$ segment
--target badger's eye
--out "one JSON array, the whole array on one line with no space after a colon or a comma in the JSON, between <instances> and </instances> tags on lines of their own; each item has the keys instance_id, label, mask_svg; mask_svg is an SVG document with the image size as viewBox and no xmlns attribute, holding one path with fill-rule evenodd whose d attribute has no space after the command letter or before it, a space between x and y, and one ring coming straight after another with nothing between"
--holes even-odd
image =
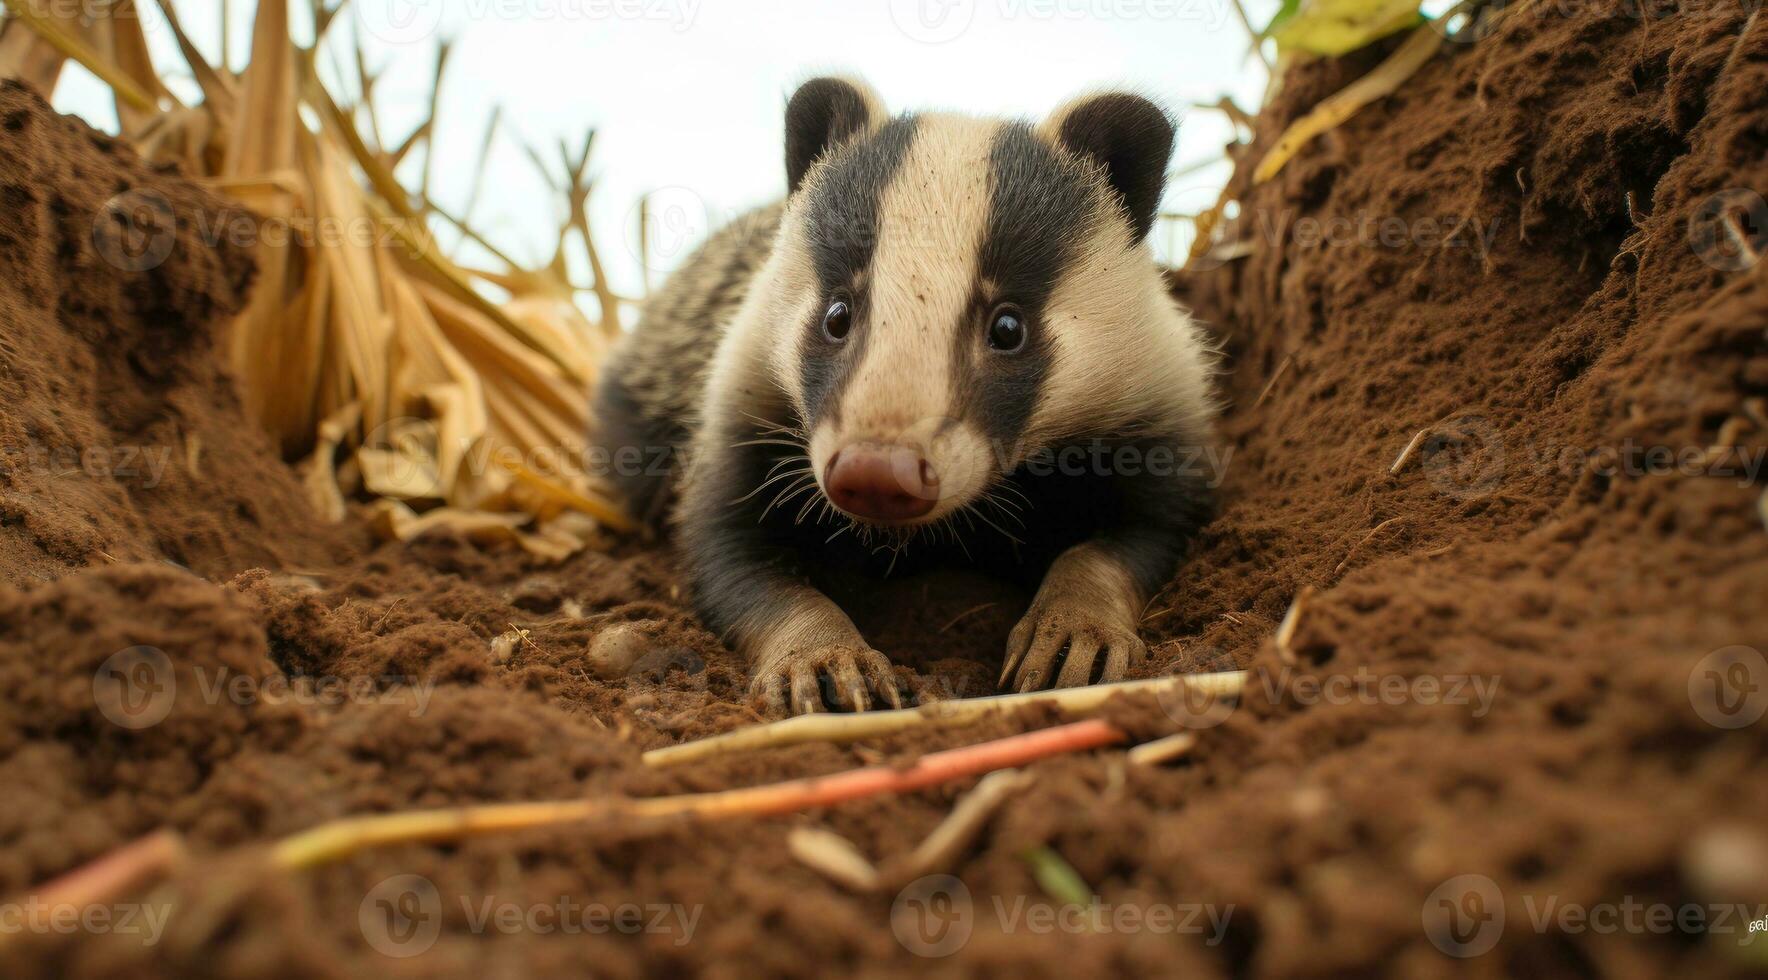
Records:
<instances>
[{"instance_id":1,"label":"badger's eye","mask_svg":"<svg viewBox=\"0 0 1768 980\"><path fill-rule=\"evenodd\" d=\"M1021 348L1026 341L1028 332L1022 316L1019 311L1011 307L1003 307L993 312L989 324L987 338L990 348L1005 352L1013 352Z\"/></svg>"},{"instance_id":2,"label":"badger's eye","mask_svg":"<svg viewBox=\"0 0 1768 980\"><path fill-rule=\"evenodd\" d=\"M836 343L842 342L851 328L851 311L847 302L837 298L829 304L823 319L823 331L827 340Z\"/></svg>"}]
</instances>

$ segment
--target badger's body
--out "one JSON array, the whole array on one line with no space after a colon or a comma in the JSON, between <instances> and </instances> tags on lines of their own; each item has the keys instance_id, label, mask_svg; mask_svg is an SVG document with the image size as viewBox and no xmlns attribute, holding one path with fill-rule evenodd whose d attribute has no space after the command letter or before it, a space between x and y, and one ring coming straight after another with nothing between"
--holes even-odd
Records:
<instances>
[{"instance_id":1,"label":"badger's body","mask_svg":"<svg viewBox=\"0 0 1768 980\"><path fill-rule=\"evenodd\" d=\"M1159 198L1173 130L1159 110L1137 96L1105 95L1077 101L1039 125L930 114L886 117L874 95L858 83L823 78L803 86L787 106L788 199L738 220L708 241L649 303L602 378L597 409L615 480L635 514L654 522L672 513L700 616L750 657L757 692L801 712L899 699L887 659L869 647L832 597L879 574L904 574L926 563L962 563L1042 582L1030 609L1008 639L1003 681L1021 690L1117 679L1144 654L1135 629L1142 605L1172 574L1189 536L1207 513L1210 471L1199 463L1215 410L1209 387L1213 358L1194 323L1171 301L1145 242Z\"/></svg>"}]
</instances>

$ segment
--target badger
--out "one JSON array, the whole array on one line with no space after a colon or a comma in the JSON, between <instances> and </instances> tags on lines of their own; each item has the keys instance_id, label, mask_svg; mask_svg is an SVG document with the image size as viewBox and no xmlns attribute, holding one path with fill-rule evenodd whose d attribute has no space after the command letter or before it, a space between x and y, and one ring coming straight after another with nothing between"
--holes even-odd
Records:
<instances>
[{"instance_id":1,"label":"badger","mask_svg":"<svg viewBox=\"0 0 1768 980\"><path fill-rule=\"evenodd\" d=\"M904 704L890 660L864 639L836 599L878 577L952 563L1019 578L1036 592L1006 642L1000 686L1019 692L1121 679L1147 656L1137 630L1143 607L1173 574L1192 535L1210 514L1210 474L1188 463L1212 436L1217 352L1167 289L1149 246L1176 129L1162 109L1139 95L1111 92L1078 98L1037 123L929 112L892 115L864 82L831 76L803 83L785 109L786 199L737 218L702 245L643 307L635 327L618 342L597 385L596 414L617 495L650 526L672 529L699 618L748 659L754 696L789 714Z\"/></svg>"}]
</instances>

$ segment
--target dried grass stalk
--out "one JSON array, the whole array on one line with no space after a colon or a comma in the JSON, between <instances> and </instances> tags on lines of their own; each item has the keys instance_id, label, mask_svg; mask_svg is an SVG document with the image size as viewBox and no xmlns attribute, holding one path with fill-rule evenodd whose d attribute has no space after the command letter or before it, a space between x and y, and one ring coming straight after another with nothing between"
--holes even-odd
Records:
<instances>
[{"instance_id":1,"label":"dried grass stalk","mask_svg":"<svg viewBox=\"0 0 1768 980\"><path fill-rule=\"evenodd\" d=\"M708 738L645 752L644 764L659 767L683 764L721 755L816 742L843 743L891 735L917 728L960 727L1031 705L1051 705L1071 717L1082 717L1098 711L1112 698L1120 694L1172 696L1189 691L1220 698L1236 697L1245 682L1245 671L1215 672L1038 692L937 702L915 708L841 715L812 714L744 728Z\"/></svg>"},{"instance_id":2,"label":"dried grass stalk","mask_svg":"<svg viewBox=\"0 0 1768 980\"><path fill-rule=\"evenodd\" d=\"M1373 70L1322 101L1312 110L1289 126L1254 170L1253 183L1262 183L1277 175L1298 152L1316 137L1339 126L1365 106L1394 92L1409 79L1438 52L1443 42L1442 34L1430 24L1414 30L1403 44Z\"/></svg>"},{"instance_id":3,"label":"dried grass stalk","mask_svg":"<svg viewBox=\"0 0 1768 980\"><path fill-rule=\"evenodd\" d=\"M250 62L239 78L206 62L185 33L172 0L157 0L204 101L191 109L176 103L156 74L133 5L144 0L119 0L88 21L39 16L22 0L4 0L17 16L0 28L0 69L51 89L66 58L75 57L116 90L123 128L150 160L180 162L193 175L294 235L259 235L253 249L260 273L230 340L230 355L248 413L273 434L287 455L310 454L302 465L309 495L323 514L340 519L357 493L448 505L436 522L508 529L528 548L551 556L581 546L590 531L583 516L618 530L633 526L578 467L591 425L588 386L599 370L622 299L608 287L587 219L589 140L564 153L567 183L560 186L569 214L552 264L530 271L505 258L506 271L465 270L441 255L420 215L447 215L429 203L427 182L412 192L396 182L393 166L422 143L428 172L447 51L439 50L428 117L390 153L378 133L359 133L354 118L376 125L372 75L358 57L365 101L346 113L317 77L317 49L297 49L290 40L288 0L263 0L256 14ZM583 289L568 281L564 239L574 233L584 240L602 323L592 323L572 302ZM389 534L409 534L428 526L412 511L393 508L376 516ZM313 13L320 40L342 5L315 4ZM482 295L476 280L509 289L513 299L502 307ZM499 513L489 523L462 514L475 508ZM517 465L492 465L513 450ZM457 221L468 238L485 240Z\"/></svg>"}]
</instances>

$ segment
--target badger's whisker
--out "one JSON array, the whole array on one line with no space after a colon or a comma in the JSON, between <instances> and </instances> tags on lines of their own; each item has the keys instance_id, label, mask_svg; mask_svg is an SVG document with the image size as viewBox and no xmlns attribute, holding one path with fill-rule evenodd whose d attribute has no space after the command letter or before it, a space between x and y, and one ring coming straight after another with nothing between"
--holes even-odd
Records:
<instances>
[{"instance_id":1,"label":"badger's whisker","mask_svg":"<svg viewBox=\"0 0 1768 980\"><path fill-rule=\"evenodd\" d=\"M810 488L815 486L814 477L807 475L799 476L799 481L784 487L780 491L761 513L757 520L758 525L775 506L788 502L799 494Z\"/></svg>"},{"instance_id":2,"label":"badger's whisker","mask_svg":"<svg viewBox=\"0 0 1768 980\"><path fill-rule=\"evenodd\" d=\"M996 495L1003 492L1012 494L1019 499L1017 503L1027 507L1031 506L1031 501L1029 497L1022 489L1010 482L1003 481L995 484L989 491L990 495Z\"/></svg>"},{"instance_id":3,"label":"badger's whisker","mask_svg":"<svg viewBox=\"0 0 1768 980\"><path fill-rule=\"evenodd\" d=\"M763 512L756 523L760 523L765 519L767 512L772 510L774 506L782 504L789 504L793 498L804 491L804 487L801 486L783 493L775 498Z\"/></svg>"},{"instance_id":4,"label":"badger's whisker","mask_svg":"<svg viewBox=\"0 0 1768 980\"><path fill-rule=\"evenodd\" d=\"M812 468L809 464L808 458L801 455L799 456L791 456L785 457L775 463L770 468L767 475L771 476L784 466L796 462L802 463L804 472L811 472Z\"/></svg>"},{"instance_id":5,"label":"badger's whisker","mask_svg":"<svg viewBox=\"0 0 1768 980\"><path fill-rule=\"evenodd\" d=\"M1018 508L1014 506L1010 506L1010 502L1004 500L988 492L983 496L980 502L992 505L998 510L1004 519L1013 521L1022 529L1026 526L1023 518Z\"/></svg>"},{"instance_id":6,"label":"badger's whisker","mask_svg":"<svg viewBox=\"0 0 1768 980\"><path fill-rule=\"evenodd\" d=\"M888 546L891 553L890 561L883 574L886 578L893 572L894 568L904 549L903 544L896 544L898 545Z\"/></svg>"},{"instance_id":7,"label":"badger's whisker","mask_svg":"<svg viewBox=\"0 0 1768 980\"><path fill-rule=\"evenodd\" d=\"M747 494L732 501L733 504L741 503L754 497L767 487L779 481L795 477L799 478L808 477L814 478L814 474L808 467L804 467L769 476L758 486Z\"/></svg>"},{"instance_id":8,"label":"badger's whisker","mask_svg":"<svg viewBox=\"0 0 1768 980\"><path fill-rule=\"evenodd\" d=\"M959 534L952 519L953 514L949 514L941 520L939 526L943 527L949 535L951 539L965 555L967 561L975 561L968 549L967 544L963 536Z\"/></svg>"},{"instance_id":9,"label":"badger's whisker","mask_svg":"<svg viewBox=\"0 0 1768 980\"><path fill-rule=\"evenodd\" d=\"M812 495L801 508L797 514L794 521L795 524L801 524L806 516L817 504L820 499L826 503L826 498L819 495Z\"/></svg>"},{"instance_id":10,"label":"badger's whisker","mask_svg":"<svg viewBox=\"0 0 1768 980\"><path fill-rule=\"evenodd\" d=\"M761 435L778 434L794 436L801 438L805 435L804 430L800 426L783 425L767 419L762 418L744 410L742 414L751 421L763 427L757 431Z\"/></svg>"},{"instance_id":11,"label":"badger's whisker","mask_svg":"<svg viewBox=\"0 0 1768 980\"><path fill-rule=\"evenodd\" d=\"M987 515L977 508L967 508L966 511L985 523L1010 541L1016 544L1022 544L1019 538L1010 533L990 519Z\"/></svg>"},{"instance_id":12,"label":"badger's whisker","mask_svg":"<svg viewBox=\"0 0 1768 980\"><path fill-rule=\"evenodd\" d=\"M962 516L964 519L967 527L973 534L975 530L975 523L970 511L969 507L963 507L953 512L953 517Z\"/></svg>"},{"instance_id":13,"label":"badger's whisker","mask_svg":"<svg viewBox=\"0 0 1768 980\"><path fill-rule=\"evenodd\" d=\"M773 474L780 472L780 468L791 463L799 463L799 467L791 472L807 472L815 477L815 472L810 465L810 461L802 456L788 456L768 469L766 475L773 479Z\"/></svg>"}]
</instances>

